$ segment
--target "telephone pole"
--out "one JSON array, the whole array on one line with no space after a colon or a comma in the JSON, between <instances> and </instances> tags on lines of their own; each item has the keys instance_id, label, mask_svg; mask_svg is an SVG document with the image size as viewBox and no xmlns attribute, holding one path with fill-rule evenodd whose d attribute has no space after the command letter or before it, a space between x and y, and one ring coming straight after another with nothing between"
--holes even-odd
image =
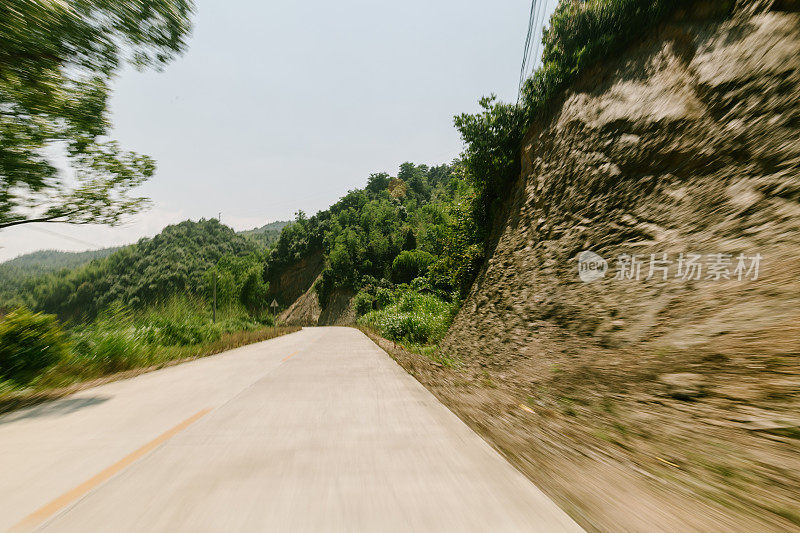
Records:
<instances>
[{"instance_id":1,"label":"telephone pole","mask_svg":"<svg viewBox=\"0 0 800 533\"><path fill-rule=\"evenodd\" d=\"M212 319L213 323L216 323L217 296L217 272L215 268L213 278L213 304Z\"/></svg>"}]
</instances>

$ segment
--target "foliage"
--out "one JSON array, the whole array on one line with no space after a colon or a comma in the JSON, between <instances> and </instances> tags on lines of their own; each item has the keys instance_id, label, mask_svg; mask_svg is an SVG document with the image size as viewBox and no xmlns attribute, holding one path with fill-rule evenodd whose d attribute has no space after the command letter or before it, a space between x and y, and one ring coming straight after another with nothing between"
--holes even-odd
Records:
<instances>
[{"instance_id":1,"label":"foliage","mask_svg":"<svg viewBox=\"0 0 800 533\"><path fill-rule=\"evenodd\" d=\"M277 241L284 227L285 227L291 223L287 221L276 221L254 229L239 232L239 234L252 239L258 243L261 247L272 247Z\"/></svg>"},{"instance_id":2,"label":"foliage","mask_svg":"<svg viewBox=\"0 0 800 533\"><path fill-rule=\"evenodd\" d=\"M353 299L353 303L357 316L361 316L373 310L375 300L374 296L368 292L364 291L361 291L357 293Z\"/></svg>"},{"instance_id":3,"label":"foliage","mask_svg":"<svg viewBox=\"0 0 800 533\"><path fill-rule=\"evenodd\" d=\"M17 0L4 0L0 5L0 228L33 221L62 221L76 223L116 223L122 215L140 210L146 200L131 195L131 190L153 175L156 165L149 157L122 150L115 141L106 139L111 128L108 107L111 82L122 64L129 63L140 68L149 66L159 68L185 49L193 6L192 0L73 0L69 2ZM69 178L61 174L47 155L60 151L69 163L73 174Z\"/></svg>"},{"instance_id":4,"label":"foliage","mask_svg":"<svg viewBox=\"0 0 800 533\"><path fill-rule=\"evenodd\" d=\"M62 358L68 349L68 341L55 316L38 313L31 313L27 308L19 308L8 314L0 323L0 378L22 385L26 384L42 370Z\"/></svg>"},{"instance_id":5,"label":"foliage","mask_svg":"<svg viewBox=\"0 0 800 533\"><path fill-rule=\"evenodd\" d=\"M21 292L29 305L35 309L58 314L62 320L90 320L117 301L134 309L165 300L176 293L211 298L211 271L216 265L220 274L218 281L218 300L223 306L239 302L239 291L253 267L261 263L260 249L257 244L213 219L196 222L187 221L166 228L158 235L123 248L105 258L96 260L81 267L40 277L25 283Z\"/></svg>"},{"instance_id":6,"label":"foliage","mask_svg":"<svg viewBox=\"0 0 800 533\"><path fill-rule=\"evenodd\" d=\"M241 304L250 311L254 313L267 308L268 304L268 294L269 284L263 281L263 265L259 264L250 268L239 290L239 296Z\"/></svg>"},{"instance_id":7,"label":"foliage","mask_svg":"<svg viewBox=\"0 0 800 533\"><path fill-rule=\"evenodd\" d=\"M501 206L510 185L519 173L520 168L519 155L523 133L522 112L517 106L496 101L496 96L483 97L479 102L483 112L473 115L463 114L455 118L455 124L466 146L463 156L468 178L472 180L476 195L468 207L477 232L472 238L473 243L486 242L490 238L489 229Z\"/></svg>"},{"instance_id":8,"label":"foliage","mask_svg":"<svg viewBox=\"0 0 800 533\"><path fill-rule=\"evenodd\" d=\"M203 300L174 296L164 303L141 309L131 309L118 304L108 306L93 323L81 325L69 331L62 330L54 316L34 314L25 309L15 310L0 323L0 381L12 389L28 386L39 388L59 386L116 372L159 364L176 359L212 353L281 334L281 328L273 328L271 317L260 320L253 319L240 305L221 309L216 323L212 323L210 310Z\"/></svg>"},{"instance_id":9,"label":"foliage","mask_svg":"<svg viewBox=\"0 0 800 533\"><path fill-rule=\"evenodd\" d=\"M407 283L416 278L426 274L431 264L435 262L436 258L431 254L423 250L415 250L403 250L394 260L392 264L392 280L397 283Z\"/></svg>"},{"instance_id":10,"label":"foliage","mask_svg":"<svg viewBox=\"0 0 800 533\"><path fill-rule=\"evenodd\" d=\"M391 290L385 287L381 287L376 290L375 297L375 303L378 309L384 309L388 306L393 302L393 294Z\"/></svg>"},{"instance_id":11,"label":"foliage","mask_svg":"<svg viewBox=\"0 0 800 533\"><path fill-rule=\"evenodd\" d=\"M120 248L108 248L104 249L82 252L65 252L53 250L45 250L23 255L0 264L0 305L6 304L6 308L16 307L13 303L23 301L17 294L27 281L46 274L85 265L93 260L108 256Z\"/></svg>"},{"instance_id":12,"label":"foliage","mask_svg":"<svg viewBox=\"0 0 800 533\"><path fill-rule=\"evenodd\" d=\"M392 178L387 187L389 193L392 198L398 200L402 200L406 198L407 192L407 186L405 182L401 179L397 178Z\"/></svg>"},{"instance_id":13,"label":"foliage","mask_svg":"<svg viewBox=\"0 0 800 533\"><path fill-rule=\"evenodd\" d=\"M86 330L73 335L74 343L74 349L66 361L68 365L79 367L81 372L98 375L122 371L147 364L148 343L141 338L135 329L117 329L98 328L90 330Z\"/></svg>"},{"instance_id":14,"label":"foliage","mask_svg":"<svg viewBox=\"0 0 800 533\"><path fill-rule=\"evenodd\" d=\"M458 199L450 206L448 222L443 241L443 248L438 259L429 269L428 276L434 288L441 291L455 291L461 299L466 296L477 273L484 256L484 244L481 239L477 224L473 215L473 207L475 200L475 193L471 192Z\"/></svg>"},{"instance_id":15,"label":"foliage","mask_svg":"<svg viewBox=\"0 0 800 533\"><path fill-rule=\"evenodd\" d=\"M282 272L305 257L321 253L325 260L325 267L315 287L320 304L325 307L334 291L344 289L357 291L368 283L391 284L394 263L399 254L408 251L397 267L411 267L410 274L401 274L402 281L408 281L426 271L436 255L444 251L452 226L449 220L452 203L469 189L461 183L462 175L457 169L458 163L433 167L404 163L397 174L409 181L400 180L406 188L403 195L393 195L390 187L399 180L384 173L371 173L365 189L351 191L328 209L309 218L299 212L294 223L284 229L276 245L267 256L264 278L275 282ZM402 261L410 258L417 260L413 265Z\"/></svg>"},{"instance_id":16,"label":"foliage","mask_svg":"<svg viewBox=\"0 0 800 533\"><path fill-rule=\"evenodd\" d=\"M447 302L432 294L422 294L413 290L407 289L398 291L393 302L382 309L367 312L358 320L359 324L374 328L383 336L392 340L422 345L436 344L443 337L452 321L458 304Z\"/></svg>"}]
</instances>

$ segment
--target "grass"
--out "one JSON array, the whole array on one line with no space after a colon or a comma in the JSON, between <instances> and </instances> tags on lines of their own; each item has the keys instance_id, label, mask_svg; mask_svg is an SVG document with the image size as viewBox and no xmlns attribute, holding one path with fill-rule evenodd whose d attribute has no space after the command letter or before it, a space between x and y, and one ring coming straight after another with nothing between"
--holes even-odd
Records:
<instances>
[{"instance_id":1,"label":"grass","mask_svg":"<svg viewBox=\"0 0 800 533\"><path fill-rule=\"evenodd\" d=\"M62 362L47 370L36 383L22 390L7 381L0 381L0 413L68 395L85 388L120 379L125 379L136 375L198 358L209 356L239 347L273 338L298 331L300 327L288 326L273 326L247 331L242 331L224 334L217 340L207 344L179 347L162 347L149 353L146 358L138 359L139 365L127 364L127 370L112 372L104 371L96 366L87 366L78 358Z\"/></svg>"},{"instance_id":2,"label":"grass","mask_svg":"<svg viewBox=\"0 0 800 533\"><path fill-rule=\"evenodd\" d=\"M119 306L108 310L92 323L77 326L65 332L67 349L60 351L56 361L41 369L31 380L0 380L0 411L48 392L71 387L92 380L122 373L126 375L161 367L185 360L210 355L241 346L297 331L298 327L275 327L272 317L253 318L244 309L235 307L219 310L216 323L212 321L208 307L203 301L174 298L160 305L140 310L132 310Z\"/></svg>"}]
</instances>

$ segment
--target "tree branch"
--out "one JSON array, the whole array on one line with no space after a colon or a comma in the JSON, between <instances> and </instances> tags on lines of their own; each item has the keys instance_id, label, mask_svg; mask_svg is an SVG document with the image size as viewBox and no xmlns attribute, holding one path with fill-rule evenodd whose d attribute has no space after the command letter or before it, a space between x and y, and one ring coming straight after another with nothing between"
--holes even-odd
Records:
<instances>
[{"instance_id":1,"label":"tree branch","mask_svg":"<svg viewBox=\"0 0 800 533\"><path fill-rule=\"evenodd\" d=\"M28 219L22 219L5 222L0 222L0 229L6 228L23 224L32 223L66 223L70 221L62 219L78 212L78 210L74 210L69 212L50 216ZM81 222L72 222L78 224Z\"/></svg>"}]
</instances>

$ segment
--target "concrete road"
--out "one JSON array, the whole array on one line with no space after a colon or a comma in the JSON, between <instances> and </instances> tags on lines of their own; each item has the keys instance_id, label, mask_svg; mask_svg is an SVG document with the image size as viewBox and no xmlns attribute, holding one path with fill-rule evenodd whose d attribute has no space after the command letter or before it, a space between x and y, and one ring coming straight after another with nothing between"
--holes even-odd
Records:
<instances>
[{"instance_id":1,"label":"concrete road","mask_svg":"<svg viewBox=\"0 0 800 533\"><path fill-rule=\"evenodd\" d=\"M185 531L581 531L568 516L358 330L347 328L307 328L300 332L126 380L89 389L67 398L0 416L0 530L181 532Z\"/></svg>"}]
</instances>

